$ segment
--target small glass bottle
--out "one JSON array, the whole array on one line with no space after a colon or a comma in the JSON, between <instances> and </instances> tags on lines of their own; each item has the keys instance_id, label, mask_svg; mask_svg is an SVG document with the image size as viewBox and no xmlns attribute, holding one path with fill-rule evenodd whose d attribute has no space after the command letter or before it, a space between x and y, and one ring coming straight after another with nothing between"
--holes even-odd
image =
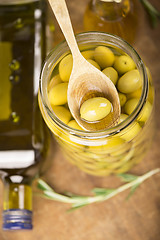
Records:
<instances>
[{"instance_id":1,"label":"small glass bottle","mask_svg":"<svg viewBox=\"0 0 160 240\"><path fill-rule=\"evenodd\" d=\"M3 217L3 230L32 229L32 190L31 183L37 174L42 173L45 169L47 163L46 158L50 142L50 136L41 116L38 105L37 98L39 77L42 63L46 55L46 45L45 41L46 23L46 8L44 0L0 0L0 176L4 184Z\"/></svg>"},{"instance_id":2,"label":"small glass bottle","mask_svg":"<svg viewBox=\"0 0 160 240\"><path fill-rule=\"evenodd\" d=\"M84 29L87 31L99 31L111 33L119 36L129 42L133 44L133 43L135 39L138 28L138 9L137 5L136 0L91 0L88 5L86 10L84 14Z\"/></svg>"}]
</instances>

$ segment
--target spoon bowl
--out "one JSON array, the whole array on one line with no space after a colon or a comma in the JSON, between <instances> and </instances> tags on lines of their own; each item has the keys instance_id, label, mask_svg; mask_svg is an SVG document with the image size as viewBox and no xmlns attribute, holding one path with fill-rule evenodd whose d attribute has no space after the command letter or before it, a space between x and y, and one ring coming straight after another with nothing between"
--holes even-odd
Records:
<instances>
[{"instance_id":1,"label":"spoon bowl","mask_svg":"<svg viewBox=\"0 0 160 240\"><path fill-rule=\"evenodd\" d=\"M81 61L81 67L84 66L82 69L83 71L79 71L82 68L75 67L75 71L73 68L69 82L68 89L68 104L71 112L73 116L82 128L89 131L95 131L104 129L110 127L114 126L117 122L119 118L120 112L120 107L118 94L113 83L111 82L109 78L100 71L93 66L84 59L84 60ZM84 101L89 100L87 99L92 98L95 97L104 97L108 99L112 104L113 107L111 113L104 118L99 121L91 123L91 122L84 121L80 116L80 108ZM76 82L75 80L76 77Z\"/></svg>"},{"instance_id":2,"label":"spoon bowl","mask_svg":"<svg viewBox=\"0 0 160 240\"><path fill-rule=\"evenodd\" d=\"M120 114L120 104L118 94L116 88L111 80L103 73L87 61L82 55L79 49L75 38L70 19L65 0L48 0L64 35L72 54L73 58L73 66L69 81L67 95L69 108L72 115L80 126L85 130L89 131L93 131L102 130L114 126L118 122ZM81 119L80 114L80 108L83 102L92 97L96 97L101 96L107 98L111 102L113 107L111 113L101 120L96 122L91 123Z\"/></svg>"}]
</instances>

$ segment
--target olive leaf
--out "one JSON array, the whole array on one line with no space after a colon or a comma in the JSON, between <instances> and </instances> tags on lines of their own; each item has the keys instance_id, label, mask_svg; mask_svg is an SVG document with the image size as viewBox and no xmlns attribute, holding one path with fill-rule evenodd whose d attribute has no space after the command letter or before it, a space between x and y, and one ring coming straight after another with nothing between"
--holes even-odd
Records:
<instances>
[{"instance_id":1,"label":"olive leaf","mask_svg":"<svg viewBox=\"0 0 160 240\"><path fill-rule=\"evenodd\" d=\"M135 184L135 185L131 187L130 192L127 197L126 200L130 200L128 199L133 195L136 190L140 185L140 183L139 183Z\"/></svg>"},{"instance_id":2,"label":"olive leaf","mask_svg":"<svg viewBox=\"0 0 160 240\"><path fill-rule=\"evenodd\" d=\"M136 180L138 176L131 174L127 174L124 173L116 175L121 178L122 181L126 182L130 182L135 180L135 178Z\"/></svg>"},{"instance_id":3,"label":"olive leaf","mask_svg":"<svg viewBox=\"0 0 160 240\"><path fill-rule=\"evenodd\" d=\"M73 204L72 207L67 210L67 212L71 212L85 206L89 204L81 203L79 204Z\"/></svg>"},{"instance_id":4,"label":"olive leaf","mask_svg":"<svg viewBox=\"0 0 160 240\"><path fill-rule=\"evenodd\" d=\"M101 195L108 195L117 189L103 188L94 188L92 191L96 196Z\"/></svg>"},{"instance_id":5,"label":"olive leaf","mask_svg":"<svg viewBox=\"0 0 160 240\"><path fill-rule=\"evenodd\" d=\"M53 190L46 182L41 179L39 179L38 182L37 187L41 190L45 190L45 191L47 190L51 191L49 190L53 191Z\"/></svg>"},{"instance_id":6,"label":"olive leaf","mask_svg":"<svg viewBox=\"0 0 160 240\"><path fill-rule=\"evenodd\" d=\"M124 173L116 175L121 178L120 179L124 182L131 182L137 179L138 177L138 176L131 174L127 174ZM132 186L130 190L130 192L126 198L126 200L130 200L129 199L134 193L139 186L140 184L140 182L138 182L138 183Z\"/></svg>"}]
</instances>

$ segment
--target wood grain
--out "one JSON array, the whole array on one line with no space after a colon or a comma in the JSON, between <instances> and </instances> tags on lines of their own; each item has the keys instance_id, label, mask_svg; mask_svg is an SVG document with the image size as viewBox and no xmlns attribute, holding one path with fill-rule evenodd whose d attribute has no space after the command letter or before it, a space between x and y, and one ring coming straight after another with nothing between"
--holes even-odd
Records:
<instances>
[{"instance_id":1,"label":"wood grain","mask_svg":"<svg viewBox=\"0 0 160 240\"><path fill-rule=\"evenodd\" d=\"M127 191L105 202L95 204L85 207L73 212L66 212L69 207L69 205L53 201L46 200L36 196L33 197L34 213L34 227L32 231L5 232L0 229L0 240L52 240L116 240L160 240L160 175L155 175L142 184L136 191L134 195L127 201L125 201ZM135 174L142 174L152 169L160 166L160 113L160 22L157 28L153 30L149 24L147 16L142 7L139 7L140 15L140 29L139 34L134 46L151 70L156 90L156 132L152 146L145 158L139 165L133 168L131 172ZM116 187L119 183L113 176L100 178L89 176L67 162L57 146L53 144L53 152L57 151L51 159L52 165L44 177L58 192L68 191L80 194L90 194L90 190L94 187ZM80 4L78 0L67 0L68 5L74 28L78 32L83 31L82 15L88 1L82 0ZM55 43L59 41L63 38L57 25ZM2 212L2 183L0 183L0 209ZM150 0L160 11L160 4L159 0ZM2 225L2 220L0 217L0 225Z\"/></svg>"}]
</instances>

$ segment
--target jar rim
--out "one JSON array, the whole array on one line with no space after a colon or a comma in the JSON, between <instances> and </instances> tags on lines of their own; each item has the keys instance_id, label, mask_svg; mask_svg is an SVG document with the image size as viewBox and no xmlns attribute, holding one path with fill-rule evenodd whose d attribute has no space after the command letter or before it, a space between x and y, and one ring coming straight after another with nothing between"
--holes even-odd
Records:
<instances>
[{"instance_id":1,"label":"jar rim","mask_svg":"<svg viewBox=\"0 0 160 240\"><path fill-rule=\"evenodd\" d=\"M85 41L85 42L93 44L95 43L100 44L104 43L114 47L117 47L122 50L130 56L134 61L140 73L143 84L141 96L137 105L133 112L123 121L115 126L104 130L92 131L88 131L75 129L70 127L66 124L61 121L54 113L46 98L47 95L45 91L47 91L47 86L44 90L43 84L43 80L47 72L48 75L48 67L51 68L51 60L53 61L53 55L55 55L54 61L60 59L55 57L57 53L60 56L65 53L64 50L67 46L69 53L69 48L65 40L59 43L48 55L42 67L42 70L40 75L39 88L39 92L44 111L47 113L47 116L52 124L54 123L60 127L63 131L68 132L74 136L89 139L98 139L104 137L108 137L114 135L119 132L120 132L128 126L135 120L142 110L147 98L148 92L148 78L145 66L141 58L135 49L127 42L123 39L113 34L103 32L93 31L90 32L85 32L79 33L75 35L77 40L78 44ZM93 40L93 42L90 41Z\"/></svg>"}]
</instances>

